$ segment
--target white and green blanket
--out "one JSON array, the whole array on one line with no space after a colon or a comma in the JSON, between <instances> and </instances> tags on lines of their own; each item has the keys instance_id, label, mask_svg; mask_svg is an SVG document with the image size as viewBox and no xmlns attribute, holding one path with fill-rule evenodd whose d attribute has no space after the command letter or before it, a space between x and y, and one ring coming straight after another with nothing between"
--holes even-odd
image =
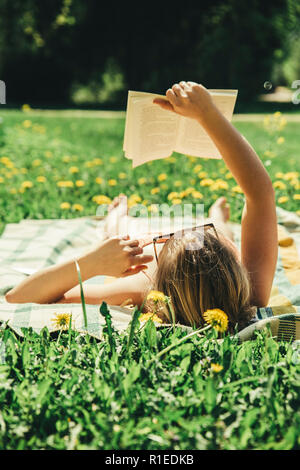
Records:
<instances>
[{"instance_id":1,"label":"white and green blanket","mask_svg":"<svg viewBox=\"0 0 300 470\"><path fill-rule=\"evenodd\" d=\"M82 308L80 304L51 304L43 305L31 303L23 304L10 304L6 302L4 297L5 293L28 275L35 271L59 262L76 257L82 252L86 251L96 240L101 238L101 222L91 218L79 218L64 220L25 220L17 224L8 224L0 238L0 322L7 322L18 334L22 334L22 328L32 327L37 333L46 325L51 332L57 329L53 320L58 313L68 313L72 315L73 327L80 331L85 331L83 319ZM269 303L269 307L257 310L256 321L239 334L242 341L251 338L254 329L264 327L266 323L270 324L273 335L286 339L300 340L300 217L293 213L288 212L278 208L279 252L277 267L272 292ZM101 338L101 333L104 320L99 311L99 306L87 305L87 312L88 321L87 332L97 338ZM127 328L131 318L131 309L111 306L110 309L115 327L121 330ZM90 283L99 283L112 282L112 279L105 276L100 276L86 281ZM240 228L239 224L232 224L237 243L240 239ZM258 228L258 235L263 228Z\"/></svg>"}]
</instances>

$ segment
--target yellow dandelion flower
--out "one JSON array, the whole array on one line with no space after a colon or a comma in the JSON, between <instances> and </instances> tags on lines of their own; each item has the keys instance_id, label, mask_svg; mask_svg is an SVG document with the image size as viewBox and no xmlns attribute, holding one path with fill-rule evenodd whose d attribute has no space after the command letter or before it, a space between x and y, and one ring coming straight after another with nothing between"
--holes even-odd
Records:
<instances>
[{"instance_id":1,"label":"yellow dandelion flower","mask_svg":"<svg viewBox=\"0 0 300 470\"><path fill-rule=\"evenodd\" d=\"M78 167L74 166L73 166L69 168L69 172L72 174L78 173L79 171Z\"/></svg>"},{"instance_id":2,"label":"yellow dandelion flower","mask_svg":"<svg viewBox=\"0 0 300 470\"><path fill-rule=\"evenodd\" d=\"M228 179L233 179L233 176L231 172L227 172L225 175L225 178Z\"/></svg>"},{"instance_id":3,"label":"yellow dandelion flower","mask_svg":"<svg viewBox=\"0 0 300 470\"><path fill-rule=\"evenodd\" d=\"M128 199L128 206L129 208L134 206L142 201L141 197L140 196L136 194L132 194Z\"/></svg>"},{"instance_id":4,"label":"yellow dandelion flower","mask_svg":"<svg viewBox=\"0 0 300 470\"><path fill-rule=\"evenodd\" d=\"M147 182L147 178L143 177L142 177L138 179L138 184L141 185L145 184Z\"/></svg>"},{"instance_id":5,"label":"yellow dandelion flower","mask_svg":"<svg viewBox=\"0 0 300 470\"><path fill-rule=\"evenodd\" d=\"M4 178L2 177L0 177L0 183L4 183Z\"/></svg>"},{"instance_id":6,"label":"yellow dandelion flower","mask_svg":"<svg viewBox=\"0 0 300 470\"><path fill-rule=\"evenodd\" d=\"M67 330L69 327L71 319L71 314L67 313L56 313L54 318L51 319L51 322L53 322L55 328L63 330Z\"/></svg>"},{"instance_id":7,"label":"yellow dandelion flower","mask_svg":"<svg viewBox=\"0 0 300 470\"><path fill-rule=\"evenodd\" d=\"M126 179L127 176L125 172L120 172L118 176L120 179Z\"/></svg>"},{"instance_id":8,"label":"yellow dandelion flower","mask_svg":"<svg viewBox=\"0 0 300 470\"><path fill-rule=\"evenodd\" d=\"M270 122L270 116L268 115L269 116L265 116L263 122L264 126L267 127L269 126Z\"/></svg>"},{"instance_id":9,"label":"yellow dandelion flower","mask_svg":"<svg viewBox=\"0 0 300 470\"><path fill-rule=\"evenodd\" d=\"M223 370L223 366L219 364L215 363L211 363L211 370L216 373L218 373L222 371Z\"/></svg>"},{"instance_id":10,"label":"yellow dandelion flower","mask_svg":"<svg viewBox=\"0 0 300 470\"><path fill-rule=\"evenodd\" d=\"M173 200L172 198L172 203L173 205L177 205L181 204L182 200L179 198L174 198Z\"/></svg>"},{"instance_id":11,"label":"yellow dandelion flower","mask_svg":"<svg viewBox=\"0 0 300 470\"><path fill-rule=\"evenodd\" d=\"M6 162L8 163L5 163L6 168L10 169L14 168L14 163L10 161Z\"/></svg>"},{"instance_id":12,"label":"yellow dandelion flower","mask_svg":"<svg viewBox=\"0 0 300 470\"><path fill-rule=\"evenodd\" d=\"M202 165L198 164L193 168L193 172L195 173L199 173L201 171L202 167Z\"/></svg>"},{"instance_id":13,"label":"yellow dandelion flower","mask_svg":"<svg viewBox=\"0 0 300 470\"><path fill-rule=\"evenodd\" d=\"M57 184L58 187L73 187L74 185L75 184L71 181L58 181Z\"/></svg>"},{"instance_id":14,"label":"yellow dandelion flower","mask_svg":"<svg viewBox=\"0 0 300 470\"><path fill-rule=\"evenodd\" d=\"M11 161L8 157L4 156L0 158L1 163L7 164L8 163Z\"/></svg>"},{"instance_id":15,"label":"yellow dandelion flower","mask_svg":"<svg viewBox=\"0 0 300 470\"><path fill-rule=\"evenodd\" d=\"M117 185L117 181L114 179L109 179L108 181L108 185L111 186L116 186Z\"/></svg>"},{"instance_id":16,"label":"yellow dandelion flower","mask_svg":"<svg viewBox=\"0 0 300 470\"><path fill-rule=\"evenodd\" d=\"M198 176L200 179L208 177L207 176L207 172L203 171L202 171L198 173Z\"/></svg>"},{"instance_id":17,"label":"yellow dandelion flower","mask_svg":"<svg viewBox=\"0 0 300 470\"><path fill-rule=\"evenodd\" d=\"M147 298L147 300L151 300L155 302L159 302L159 301L163 302L167 302L167 296L162 292L154 290L152 290L148 293Z\"/></svg>"},{"instance_id":18,"label":"yellow dandelion flower","mask_svg":"<svg viewBox=\"0 0 300 470\"><path fill-rule=\"evenodd\" d=\"M81 204L73 204L72 207L73 210L78 211L83 211L84 208L83 207Z\"/></svg>"},{"instance_id":19,"label":"yellow dandelion flower","mask_svg":"<svg viewBox=\"0 0 300 470\"><path fill-rule=\"evenodd\" d=\"M185 189L184 192L186 196L190 195L191 194L195 191L194 187L189 187Z\"/></svg>"},{"instance_id":20,"label":"yellow dandelion flower","mask_svg":"<svg viewBox=\"0 0 300 470\"><path fill-rule=\"evenodd\" d=\"M276 154L273 152L268 150L264 152L264 156L271 158L274 158Z\"/></svg>"},{"instance_id":21,"label":"yellow dandelion flower","mask_svg":"<svg viewBox=\"0 0 300 470\"><path fill-rule=\"evenodd\" d=\"M92 162L96 165L102 165L103 163L102 159L100 158L94 158Z\"/></svg>"},{"instance_id":22,"label":"yellow dandelion flower","mask_svg":"<svg viewBox=\"0 0 300 470\"><path fill-rule=\"evenodd\" d=\"M41 160L39 159L34 159L36 160L33 160L32 164L35 168L36 167L41 165Z\"/></svg>"},{"instance_id":23,"label":"yellow dandelion flower","mask_svg":"<svg viewBox=\"0 0 300 470\"><path fill-rule=\"evenodd\" d=\"M32 126L32 122L29 120L24 120L22 124L24 128L30 128Z\"/></svg>"},{"instance_id":24,"label":"yellow dandelion flower","mask_svg":"<svg viewBox=\"0 0 300 470\"><path fill-rule=\"evenodd\" d=\"M71 206L70 203L66 202L62 202L60 205L60 208L64 210L70 209Z\"/></svg>"},{"instance_id":25,"label":"yellow dandelion flower","mask_svg":"<svg viewBox=\"0 0 300 470\"><path fill-rule=\"evenodd\" d=\"M243 194L243 192L240 186L238 185L234 187L231 189L231 191L236 193Z\"/></svg>"},{"instance_id":26,"label":"yellow dandelion flower","mask_svg":"<svg viewBox=\"0 0 300 470\"><path fill-rule=\"evenodd\" d=\"M280 111L276 111L274 114L274 118L279 118L281 116L281 112Z\"/></svg>"},{"instance_id":27,"label":"yellow dandelion flower","mask_svg":"<svg viewBox=\"0 0 300 470\"><path fill-rule=\"evenodd\" d=\"M293 197L294 200L300 200L300 194L294 194Z\"/></svg>"},{"instance_id":28,"label":"yellow dandelion flower","mask_svg":"<svg viewBox=\"0 0 300 470\"><path fill-rule=\"evenodd\" d=\"M276 190L276 188L279 189L286 189L286 184L281 181L275 181L273 184L273 186Z\"/></svg>"},{"instance_id":29,"label":"yellow dandelion flower","mask_svg":"<svg viewBox=\"0 0 300 470\"><path fill-rule=\"evenodd\" d=\"M179 197L179 193L177 192L172 192L170 193L169 193L167 197L168 199L169 200L173 200L171 199L177 198Z\"/></svg>"},{"instance_id":30,"label":"yellow dandelion flower","mask_svg":"<svg viewBox=\"0 0 300 470\"><path fill-rule=\"evenodd\" d=\"M214 182L213 180L209 178L204 178L206 179L201 180L200 185L203 186L203 187L212 185Z\"/></svg>"},{"instance_id":31,"label":"yellow dandelion flower","mask_svg":"<svg viewBox=\"0 0 300 470\"><path fill-rule=\"evenodd\" d=\"M97 177L95 180L96 183L98 184L102 184L103 183L103 179L101 177Z\"/></svg>"},{"instance_id":32,"label":"yellow dandelion flower","mask_svg":"<svg viewBox=\"0 0 300 470\"><path fill-rule=\"evenodd\" d=\"M62 161L65 163L69 163L71 161L71 157L67 155L66 155L62 157Z\"/></svg>"},{"instance_id":33,"label":"yellow dandelion flower","mask_svg":"<svg viewBox=\"0 0 300 470\"><path fill-rule=\"evenodd\" d=\"M50 151L48 150L44 152L45 157L47 158L51 158L53 155L54 154Z\"/></svg>"},{"instance_id":34,"label":"yellow dandelion flower","mask_svg":"<svg viewBox=\"0 0 300 470\"><path fill-rule=\"evenodd\" d=\"M295 189L299 189L299 182L298 178L293 178L295 179L292 179L289 181L290 185L295 187Z\"/></svg>"},{"instance_id":35,"label":"yellow dandelion flower","mask_svg":"<svg viewBox=\"0 0 300 470\"><path fill-rule=\"evenodd\" d=\"M17 192L16 188L12 188L9 190L10 194L16 194Z\"/></svg>"},{"instance_id":36,"label":"yellow dandelion flower","mask_svg":"<svg viewBox=\"0 0 300 470\"><path fill-rule=\"evenodd\" d=\"M215 191L213 190L226 189L224 190L228 189L228 183L224 181L220 180L216 180L213 184L210 185L210 190Z\"/></svg>"},{"instance_id":37,"label":"yellow dandelion flower","mask_svg":"<svg viewBox=\"0 0 300 470\"><path fill-rule=\"evenodd\" d=\"M148 211L154 213L160 212L159 211L159 210L156 204L150 204L152 205L148 206Z\"/></svg>"},{"instance_id":38,"label":"yellow dandelion flower","mask_svg":"<svg viewBox=\"0 0 300 470\"><path fill-rule=\"evenodd\" d=\"M86 183L82 180L77 180L75 183L76 186L79 187L83 187L85 184Z\"/></svg>"},{"instance_id":39,"label":"yellow dandelion flower","mask_svg":"<svg viewBox=\"0 0 300 470\"><path fill-rule=\"evenodd\" d=\"M279 138L278 136L277 143L279 145L280 145L284 143L285 142L285 138L281 136Z\"/></svg>"},{"instance_id":40,"label":"yellow dandelion flower","mask_svg":"<svg viewBox=\"0 0 300 470\"><path fill-rule=\"evenodd\" d=\"M195 191L195 189L192 193L192 197L196 199L202 199L203 197L202 193L198 192L200 191Z\"/></svg>"},{"instance_id":41,"label":"yellow dandelion flower","mask_svg":"<svg viewBox=\"0 0 300 470\"><path fill-rule=\"evenodd\" d=\"M279 124L279 130L280 130L284 129L285 125L286 127L287 121L285 118L281 118Z\"/></svg>"},{"instance_id":42,"label":"yellow dandelion flower","mask_svg":"<svg viewBox=\"0 0 300 470\"><path fill-rule=\"evenodd\" d=\"M289 198L286 196L282 196L278 198L278 202L279 204L283 204L287 202L288 202Z\"/></svg>"},{"instance_id":43,"label":"yellow dandelion flower","mask_svg":"<svg viewBox=\"0 0 300 470\"><path fill-rule=\"evenodd\" d=\"M167 178L167 174L163 173L162 172L159 176L158 174L158 179L157 177L158 181L159 181L161 182L166 180Z\"/></svg>"},{"instance_id":44,"label":"yellow dandelion flower","mask_svg":"<svg viewBox=\"0 0 300 470\"><path fill-rule=\"evenodd\" d=\"M92 161L86 161L84 164L85 167L90 168L95 166L94 162Z\"/></svg>"},{"instance_id":45,"label":"yellow dandelion flower","mask_svg":"<svg viewBox=\"0 0 300 470\"><path fill-rule=\"evenodd\" d=\"M288 172L284 175L284 179L287 180L292 180L298 177L298 173L297 171L295 172Z\"/></svg>"},{"instance_id":46,"label":"yellow dandelion flower","mask_svg":"<svg viewBox=\"0 0 300 470\"><path fill-rule=\"evenodd\" d=\"M150 192L151 192L152 195L154 195L160 192L160 188L158 187L154 187L156 188L152 188Z\"/></svg>"},{"instance_id":47,"label":"yellow dandelion flower","mask_svg":"<svg viewBox=\"0 0 300 470\"><path fill-rule=\"evenodd\" d=\"M148 320L152 320L154 322L158 323L162 323L162 319L156 314L151 312L147 312L140 315L139 320L141 322L147 322Z\"/></svg>"},{"instance_id":48,"label":"yellow dandelion flower","mask_svg":"<svg viewBox=\"0 0 300 470\"><path fill-rule=\"evenodd\" d=\"M117 161L117 157L113 156L109 158L110 162L115 163Z\"/></svg>"},{"instance_id":49,"label":"yellow dandelion flower","mask_svg":"<svg viewBox=\"0 0 300 470\"><path fill-rule=\"evenodd\" d=\"M216 330L220 332L224 332L227 330L228 326L228 318L225 312L220 309L216 308L214 309L210 309L205 312L204 311L203 317L205 321L213 326Z\"/></svg>"},{"instance_id":50,"label":"yellow dandelion flower","mask_svg":"<svg viewBox=\"0 0 300 470\"><path fill-rule=\"evenodd\" d=\"M284 177L284 173L280 172L277 172L275 175L275 177L279 179L283 179Z\"/></svg>"},{"instance_id":51,"label":"yellow dandelion flower","mask_svg":"<svg viewBox=\"0 0 300 470\"><path fill-rule=\"evenodd\" d=\"M92 198L92 201L97 203L99 205L105 204L109 204L111 203L111 199L108 197L104 195L97 195Z\"/></svg>"},{"instance_id":52,"label":"yellow dandelion flower","mask_svg":"<svg viewBox=\"0 0 300 470\"><path fill-rule=\"evenodd\" d=\"M182 185L182 181L178 180L174 182L174 186L177 187L183 186Z\"/></svg>"},{"instance_id":53,"label":"yellow dandelion flower","mask_svg":"<svg viewBox=\"0 0 300 470\"><path fill-rule=\"evenodd\" d=\"M46 177L41 175L42 176L39 176L36 178L37 182L42 183L46 182Z\"/></svg>"},{"instance_id":54,"label":"yellow dandelion flower","mask_svg":"<svg viewBox=\"0 0 300 470\"><path fill-rule=\"evenodd\" d=\"M29 112L33 109L29 106L31 105L25 104L23 104L21 110L22 108L22 111L26 113L27 112Z\"/></svg>"},{"instance_id":55,"label":"yellow dandelion flower","mask_svg":"<svg viewBox=\"0 0 300 470\"><path fill-rule=\"evenodd\" d=\"M24 189L32 188L33 187L33 183L30 181L24 181L23 183L22 181L21 187Z\"/></svg>"},{"instance_id":56,"label":"yellow dandelion flower","mask_svg":"<svg viewBox=\"0 0 300 470\"><path fill-rule=\"evenodd\" d=\"M34 124L32 128L33 128L34 131L41 134L45 134L46 130L46 128L44 126L36 124Z\"/></svg>"}]
</instances>

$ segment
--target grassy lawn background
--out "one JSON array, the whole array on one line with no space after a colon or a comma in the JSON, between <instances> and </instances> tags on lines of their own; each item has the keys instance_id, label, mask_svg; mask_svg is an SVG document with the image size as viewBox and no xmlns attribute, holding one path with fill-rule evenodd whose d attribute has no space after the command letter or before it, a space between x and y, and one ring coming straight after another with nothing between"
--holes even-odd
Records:
<instances>
[{"instance_id":1,"label":"grassy lawn background","mask_svg":"<svg viewBox=\"0 0 300 470\"><path fill-rule=\"evenodd\" d=\"M1 231L5 223L18 221L24 218L56 218L95 214L98 203L104 200L94 197L104 195L111 198L122 192L131 197L130 204L143 203L151 210L151 204L164 203L204 202L206 212L214 200L221 195L226 195L232 207L232 220L239 221L243 200L236 183L221 160L200 159L174 154L171 158L146 164L133 170L130 162L124 158L122 149L124 126L124 118L76 117L62 117L60 112L42 113L3 110L1 114L3 121L0 132L0 207ZM268 122L262 117L257 122L235 121L234 125L244 134L263 161L275 185L278 205L293 211L299 210L299 201L295 195L300 193L299 184L300 153L299 130L300 123L291 121L283 115L271 114Z\"/></svg>"}]
</instances>

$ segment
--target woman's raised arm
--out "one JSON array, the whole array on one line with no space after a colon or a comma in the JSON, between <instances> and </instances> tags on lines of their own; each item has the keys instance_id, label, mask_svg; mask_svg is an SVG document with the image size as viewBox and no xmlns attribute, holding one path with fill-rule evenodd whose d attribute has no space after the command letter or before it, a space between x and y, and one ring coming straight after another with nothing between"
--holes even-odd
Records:
<instances>
[{"instance_id":1,"label":"woman's raised arm","mask_svg":"<svg viewBox=\"0 0 300 470\"><path fill-rule=\"evenodd\" d=\"M278 252L277 243L277 225L275 199L274 191L271 180L257 154L247 141L222 114L213 103L210 93L206 88L193 82L180 82L167 91L166 95L168 102L157 99L153 100L163 108L197 120L211 138L221 154L225 163L244 193L246 200L242 218L242 235L241 258L250 275L252 290L252 305L262 306L266 305L268 301L275 271Z\"/></svg>"}]
</instances>

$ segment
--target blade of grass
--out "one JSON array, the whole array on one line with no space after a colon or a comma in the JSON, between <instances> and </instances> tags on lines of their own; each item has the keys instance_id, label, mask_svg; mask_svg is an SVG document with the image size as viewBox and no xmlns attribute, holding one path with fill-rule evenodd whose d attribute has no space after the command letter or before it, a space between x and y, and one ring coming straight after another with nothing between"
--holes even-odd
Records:
<instances>
[{"instance_id":1,"label":"blade of grass","mask_svg":"<svg viewBox=\"0 0 300 470\"><path fill-rule=\"evenodd\" d=\"M196 330L190 333L179 340L174 344L172 344L169 346L160 351L150 362L151 362L170 351L170 350L175 348L177 347L187 340L195 335L203 332L211 328L211 324L207 326Z\"/></svg>"},{"instance_id":2,"label":"blade of grass","mask_svg":"<svg viewBox=\"0 0 300 470\"><path fill-rule=\"evenodd\" d=\"M104 327L103 332L107 333L111 353L113 354L116 350L115 337L114 339L112 324L112 318L108 308L106 302L102 302L101 306L100 307L100 312L105 319L106 326L106 330Z\"/></svg>"},{"instance_id":3,"label":"blade of grass","mask_svg":"<svg viewBox=\"0 0 300 470\"><path fill-rule=\"evenodd\" d=\"M137 326L139 317L141 313L139 308L137 307L135 307L130 325L130 331L128 337L127 348L127 352L129 352L132 345L135 331L136 327Z\"/></svg>"},{"instance_id":4,"label":"blade of grass","mask_svg":"<svg viewBox=\"0 0 300 470\"><path fill-rule=\"evenodd\" d=\"M77 271L80 287L81 302L82 306L84 322L84 327L87 329L88 324L87 319L86 307L83 289L82 282L81 274L79 266L77 261L75 259L75 263Z\"/></svg>"}]
</instances>

